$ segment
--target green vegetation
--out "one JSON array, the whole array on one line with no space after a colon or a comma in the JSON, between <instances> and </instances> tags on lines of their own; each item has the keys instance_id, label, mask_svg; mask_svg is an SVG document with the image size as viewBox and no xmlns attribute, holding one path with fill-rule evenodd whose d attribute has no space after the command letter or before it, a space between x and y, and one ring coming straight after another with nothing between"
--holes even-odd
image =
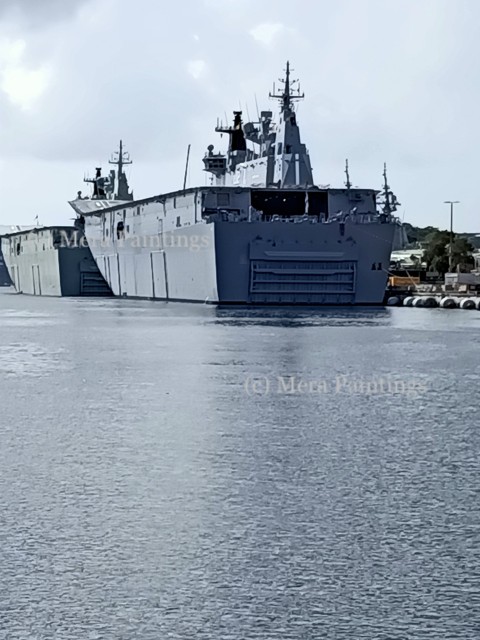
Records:
<instances>
[{"instance_id":1,"label":"green vegetation","mask_svg":"<svg viewBox=\"0 0 480 640\"><path fill-rule=\"evenodd\" d=\"M430 226L424 227L417 227L409 223L403 223L403 226L406 232L410 248L413 248L419 245L423 245L431 234L441 231L438 228ZM455 235L458 237L465 238L476 249L480 249L480 234L470 233L464 233Z\"/></svg>"},{"instance_id":2,"label":"green vegetation","mask_svg":"<svg viewBox=\"0 0 480 640\"><path fill-rule=\"evenodd\" d=\"M423 228L414 226L409 223L404 223L403 225L408 237L409 244L414 245L425 242L426 238L431 234L435 232L440 231L437 228L430 226Z\"/></svg>"},{"instance_id":3,"label":"green vegetation","mask_svg":"<svg viewBox=\"0 0 480 640\"><path fill-rule=\"evenodd\" d=\"M423 260L427 265L427 269L431 271L435 271L443 275L449 271L449 253L450 233L447 231L434 230L426 235L424 242L424 251ZM467 238L454 235L452 247L452 270L456 271L458 266L462 270L475 266L472 255L474 248Z\"/></svg>"}]
</instances>

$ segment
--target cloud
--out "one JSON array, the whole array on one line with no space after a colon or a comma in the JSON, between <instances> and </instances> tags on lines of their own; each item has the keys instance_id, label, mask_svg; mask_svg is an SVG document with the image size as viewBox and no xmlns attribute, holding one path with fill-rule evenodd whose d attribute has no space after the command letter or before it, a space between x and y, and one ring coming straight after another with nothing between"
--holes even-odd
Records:
<instances>
[{"instance_id":1,"label":"cloud","mask_svg":"<svg viewBox=\"0 0 480 640\"><path fill-rule=\"evenodd\" d=\"M475 28L480 18L480 4L465 0L403 0L402 4L377 0L298 1L293 12L288 0L189 0L166 7L157 0L0 0L0 163L2 167L0 220L10 224L12 216L30 221L32 209L47 223L66 222L63 201L80 189L84 170L101 165L122 136L134 160L132 185L138 198L173 189L182 184L187 144L191 144L192 185L206 183L201 158L210 142L224 150L228 140L213 133L217 116L230 120L232 110L241 104L246 112L271 108L278 116L278 105L268 100L268 92L289 58L294 77L300 77L307 99L298 105L302 139L310 150L316 182L342 185L344 158L349 157L353 182L364 187L380 186L383 161L388 162L391 183L413 223L434 223L438 214L437 202L449 198L462 200L457 223L474 228L477 223L476 154L480 139L476 110L479 98L480 46ZM18 195L26 174L31 188L23 191L20 205ZM54 170L57 188L44 189ZM328 25L318 38L319 24Z\"/></svg>"},{"instance_id":2,"label":"cloud","mask_svg":"<svg viewBox=\"0 0 480 640\"><path fill-rule=\"evenodd\" d=\"M67 18L75 14L80 7L92 1L93 0L0 0L0 18L12 19L15 20L20 19L23 23L31 24L53 22Z\"/></svg>"},{"instance_id":3,"label":"cloud","mask_svg":"<svg viewBox=\"0 0 480 640\"><path fill-rule=\"evenodd\" d=\"M238 8L241 2L244 5L248 4L251 0L204 0L205 7L217 10L222 10L227 12L231 12L233 8Z\"/></svg>"},{"instance_id":4,"label":"cloud","mask_svg":"<svg viewBox=\"0 0 480 640\"><path fill-rule=\"evenodd\" d=\"M2 89L8 96L11 102L25 110L31 109L39 98L44 93L49 81L49 70L45 68L41 68L36 70L30 70L19 67L10 69L4 72L1 85Z\"/></svg>"},{"instance_id":5,"label":"cloud","mask_svg":"<svg viewBox=\"0 0 480 640\"><path fill-rule=\"evenodd\" d=\"M187 63L187 69L189 74L196 80L198 80L205 76L208 70L207 63L201 59L192 60Z\"/></svg>"},{"instance_id":6,"label":"cloud","mask_svg":"<svg viewBox=\"0 0 480 640\"><path fill-rule=\"evenodd\" d=\"M283 35L290 30L281 23L262 23L252 28L249 32L255 41L268 48L272 47L279 36Z\"/></svg>"},{"instance_id":7,"label":"cloud","mask_svg":"<svg viewBox=\"0 0 480 640\"><path fill-rule=\"evenodd\" d=\"M31 109L47 88L50 77L50 69L45 65L35 68L29 68L23 61L26 49L26 41L20 40L6 40L0 41L0 88L8 97L11 103L25 110Z\"/></svg>"}]
</instances>

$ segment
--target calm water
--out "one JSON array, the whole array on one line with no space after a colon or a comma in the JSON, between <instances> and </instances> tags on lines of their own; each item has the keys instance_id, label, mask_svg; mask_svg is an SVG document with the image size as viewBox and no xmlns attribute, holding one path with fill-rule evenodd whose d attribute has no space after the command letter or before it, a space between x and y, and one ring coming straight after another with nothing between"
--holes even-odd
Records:
<instances>
[{"instance_id":1,"label":"calm water","mask_svg":"<svg viewBox=\"0 0 480 640\"><path fill-rule=\"evenodd\" d=\"M384 640L451 639L473 640L480 635L479 430L480 312L410 309L367 311L219 311L211 307L108 300L36 299L4 292L0 294L0 633L1 639L142 639L289 639Z\"/></svg>"}]
</instances>

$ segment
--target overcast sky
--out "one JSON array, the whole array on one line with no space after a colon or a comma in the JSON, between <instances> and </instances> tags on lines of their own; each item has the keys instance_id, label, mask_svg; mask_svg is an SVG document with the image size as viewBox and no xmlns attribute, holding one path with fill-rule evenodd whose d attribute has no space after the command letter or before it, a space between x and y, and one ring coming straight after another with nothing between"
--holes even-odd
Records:
<instances>
[{"instance_id":1,"label":"overcast sky","mask_svg":"<svg viewBox=\"0 0 480 640\"><path fill-rule=\"evenodd\" d=\"M402 204L400 215L415 225L449 226L449 211L443 200L460 200L454 219L457 231L480 231L477 185L478 179L480 88L480 2L473 0L183 0L168 3L158 0L0 0L0 224L31 224L38 213L41 224L66 223L72 216L67 201L84 188L83 177L97 166L108 169L107 160L122 136L134 161L129 177L136 197L147 197L182 186L187 144L192 144L189 186L206 183L201 159L209 143L222 147L226 141L213 131L217 118L242 106L254 118L256 94L260 109L277 107L268 100L268 92L289 59L307 97L297 109L303 139L310 152L316 183L343 186L344 159L349 158L352 182L357 186L380 188L384 160L388 165L390 183Z\"/></svg>"}]
</instances>

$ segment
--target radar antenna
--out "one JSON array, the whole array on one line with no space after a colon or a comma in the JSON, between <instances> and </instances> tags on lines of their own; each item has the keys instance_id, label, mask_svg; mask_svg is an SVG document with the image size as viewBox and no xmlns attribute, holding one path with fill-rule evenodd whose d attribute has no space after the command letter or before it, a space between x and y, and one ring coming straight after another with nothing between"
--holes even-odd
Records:
<instances>
[{"instance_id":1,"label":"radar antenna","mask_svg":"<svg viewBox=\"0 0 480 640\"><path fill-rule=\"evenodd\" d=\"M287 60L286 67L286 72L285 79L279 79L280 83L284 85L282 94L277 94L275 88L275 83L273 87L273 92L269 93L269 98L281 100L282 106L282 111L286 111L292 109L294 101L304 99L304 94L300 92L299 80L290 80L290 64ZM298 87L295 89L295 84Z\"/></svg>"},{"instance_id":2,"label":"radar antenna","mask_svg":"<svg viewBox=\"0 0 480 640\"><path fill-rule=\"evenodd\" d=\"M111 159L109 160L109 164L115 165L118 167L118 171L117 175L119 176L123 173L123 169L124 165L132 164L129 153L123 151L123 142L124 141L120 140L119 147L119 151L113 153Z\"/></svg>"},{"instance_id":3,"label":"radar antenna","mask_svg":"<svg viewBox=\"0 0 480 640\"><path fill-rule=\"evenodd\" d=\"M391 214L395 212L400 204L397 199L397 198L390 188L388 184L387 177L387 166L384 162L384 170L383 174L384 182L380 204L384 205L383 206L382 211L386 214Z\"/></svg>"},{"instance_id":4,"label":"radar antenna","mask_svg":"<svg viewBox=\"0 0 480 640\"><path fill-rule=\"evenodd\" d=\"M133 194L129 189L128 181L123 166L132 164L133 162L130 157L129 153L123 150L123 141L120 139L119 147L119 151L113 153L109 163L118 167L116 174L117 192L114 197L118 200L133 200ZM111 170L112 178L112 182L113 182L115 171Z\"/></svg>"}]
</instances>

